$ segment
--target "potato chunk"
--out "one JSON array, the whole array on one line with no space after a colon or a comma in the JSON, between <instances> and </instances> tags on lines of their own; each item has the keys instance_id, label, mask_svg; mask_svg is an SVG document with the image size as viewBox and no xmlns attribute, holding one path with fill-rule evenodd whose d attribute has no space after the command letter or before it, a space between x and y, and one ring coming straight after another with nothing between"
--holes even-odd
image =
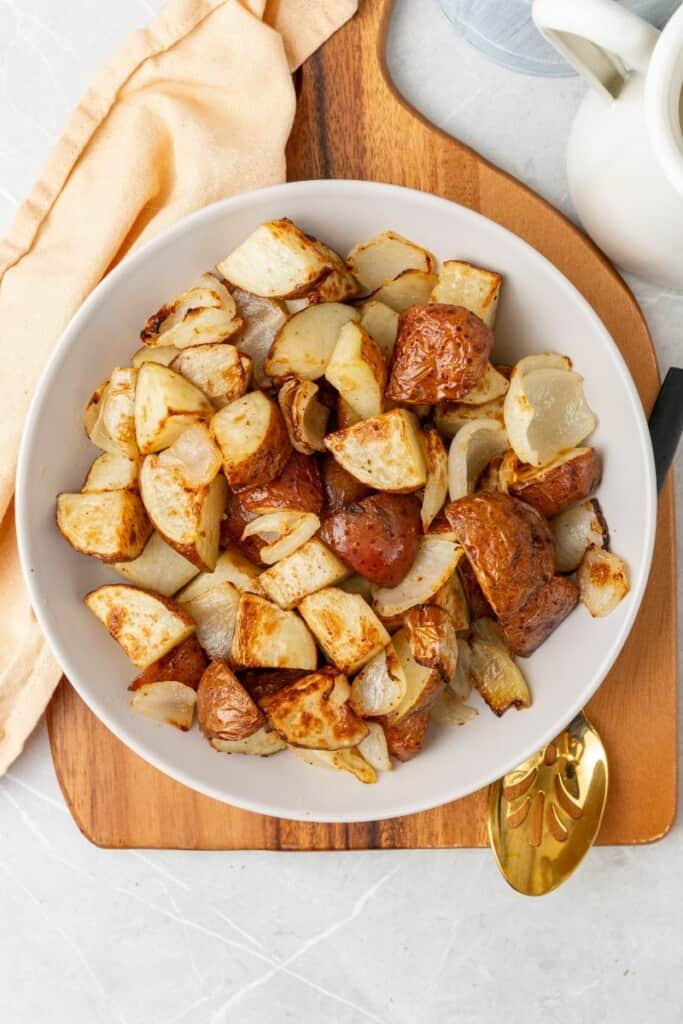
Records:
<instances>
[{"instance_id":1,"label":"potato chunk","mask_svg":"<svg viewBox=\"0 0 683 1024\"><path fill-rule=\"evenodd\" d=\"M211 399L219 404L226 404L242 396L247 390L251 374L251 361L248 356L241 354L235 346L230 344L205 344L184 349L171 363L171 368L180 374L192 383Z\"/></svg>"},{"instance_id":2,"label":"potato chunk","mask_svg":"<svg viewBox=\"0 0 683 1024\"><path fill-rule=\"evenodd\" d=\"M268 597L284 609L293 608L306 596L325 587L333 586L351 574L349 568L342 562L318 539L313 538L304 545L272 566L259 576L259 582Z\"/></svg>"},{"instance_id":3,"label":"potato chunk","mask_svg":"<svg viewBox=\"0 0 683 1024\"><path fill-rule=\"evenodd\" d=\"M493 328L497 310L502 279L500 274L478 267L466 262L457 260L448 260L443 263L439 273L438 281L430 297L433 302L462 306L477 315L488 327Z\"/></svg>"},{"instance_id":4,"label":"potato chunk","mask_svg":"<svg viewBox=\"0 0 683 1024\"><path fill-rule=\"evenodd\" d=\"M157 363L147 362L139 368L135 397L135 428L139 449L142 454L157 452L170 446L186 428L194 424L209 420L214 410L208 398L195 386L174 370Z\"/></svg>"},{"instance_id":5,"label":"potato chunk","mask_svg":"<svg viewBox=\"0 0 683 1024\"><path fill-rule=\"evenodd\" d=\"M102 492L122 490L136 491L138 487L139 463L138 459L130 459L119 453L104 452L93 461L82 488L82 492Z\"/></svg>"},{"instance_id":6,"label":"potato chunk","mask_svg":"<svg viewBox=\"0 0 683 1024\"><path fill-rule=\"evenodd\" d=\"M335 750L355 746L368 735L368 727L353 711L349 703L350 688L346 677L329 669L325 669L311 675L306 675L273 694L262 698L261 705L271 723L287 742L299 747L323 750Z\"/></svg>"},{"instance_id":7,"label":"potato chunk","mask_svg":"<svg viewBox=\"0 0 683 1024\"><path fill-rule=\"evenodd\" d=\"M564 620L575 607L579 599L579 590L573 580L560 576L553 576L548 583L538 588L522 608L511 614L500 617L499 623L503 640L510 651L519 656L528 657L537 649Z\"/></svg>"},{"instance_id":8,"label":"potato chunk","mask_svg":"<svg viewBox=\"0 0 683 1024\"><path fill-rule=\"evenodd\" d=\"M231 653L231 659L237 665L249 668L289 668L310 671L317 667L317 652L313 638L308 628L295 611L286 611L256 595L245 593L241 595Z\"/></svg>"},{"instance_id":9,"label":"potato chunk","mask_svg":"<svg viewBox=\"0 0 683 1024\"><path fill-rule=\"evenodd\" d=\"M339 333L345 323L360 320L360 312L352 306L331 302L307 307L291 316L282 326L275 338L264 365L264 371L270 378L281 379L293 376L300 380L315 380L323 376L338 339Z\"/></svg>"},{"instance_id":10,"label":"potato chunk","mask_svg":"<svg viewBox=\"0 0 683 1024\"><path fill-rule=\"evenodd\" d=\"M382 284L371 293L369 298L373 301L381 302L397 312L401 313L411 307L427 303L431 292L436 282L436 276L432 273L413 269L409 269L400 273L397 277Z\"/></svg>"},{"instance_id":11,"label":"potato chunk","mask_svg":"<svg viewBox=\"0 0 683 1024\"><path fill-rule=\"evenodd\" d=\"M325 372L325 377L337 390L344 400L362 420L377 416L383 411L384 394L387 378L386 364L380 347L360 325L351 321L343 326Z\"/></svg>"},{"instance_id":12,"label":"potato chunk","mask_svg":"<svg viewBox=\"0 0 683 1024\"><path fill-rule=\"evenodd\" d=\"M196 693L192 688L179 681L165 680L143 684L135 690L130 702L131 709L138 714L156 721L175 727L182 731L188 731L192 725L196 700Z\"/></svg>"},{"instance_id":13,"label":"potato chunk","mask_svg":"<svg viewBox=\"0 0 683 1024\"><path fill-rule=\"evenodd\" d=\"M415 661L422 666L437 670L446 684L454 677L457 665L458 649L456 631L452 620L447 612L441 608L433 605L423 605L408 610L404 617L404 621L411 653Z\"/></svg>"},{"instance_id":14,"label":"potato chunk","mask_svg":"<svg viewBox=\"0 0 683 1024\"><path fill-rule=\"evenodd\" d=\"M196 636L192 635L172 649L166 654L150 665L129 685L128 690L134 691L149 683L170 680L180 682L196 690L207 665L207 660L204 652Z\"/></svg>"},{"instance_id":15,"label":"potato chunk","mask_svg":"<svg viewBox=\"0 0 683 1024\"><path fill-rule=\"evenodd\" d=\"M563 453L549 465L539 468L528 467L517 472L509 488L509 492L534 507L546 517L554 516L569 506L585 500L590 496L600 483L602 472L602 462L597 452L589 447L580 447Z\"/></svg>"},{"instance_id":16,"label":"potato chunk","mask_svg":"<svg viewBox=\"0 0 683 1024\"><path fill-rule=\"evenodd\" d=\"M395 278L406 270L414 270L430 273L434 270L435 260L431 253L393 231L385 231L356 246L347 255L347 263L358 279L367 290L372 291L385 282Z\"/></svg>"},{"instance_id":17,"label":"potato chunk","mask_svg":"<svg viewBox=\"0 0 683 1024\"><path fill-rule=\"evenodd\" d=\"M149 318L141 333L141 339L145 345L182 348L204 344L221 342L235 334L242 326L242 320L237 316L235 302L226 287L213 274L205 274L187 290L165 305Z\"/></svg>"},{"instance_id":18,"label":"potato chunk","mask_svg":"<svg viewBox=\"0 0 683 1024\"><path fill-rule=\"evenodd\" d=\"M300 603L299 610L328 658L344 673L353 674L389 642L389 634L364 599L356 594L350 594L338 588L328 587L306 597Z\"/></svg>"},{"instance_id":19,"label":"potato chunk","mask_svg":"<svg viewBox=\"0 0 683 1024\"><path fill-rule=\"evenodd\" d=\"M77 551L94 556L106 562L118 562L136 559L142 551L152 531L152 527L139 496L131 491L118 490L116 491L60 494L57 499L57 526L64 537Z\"/></svg>"},{"instance_id":20,"label":"potato chunk","mask_svg":"<svg viewBox=\"0 0 683 1024\"><path fill-rule=\"evenodd\" d=\"M214 659L203 673L197 692L197 712L199 728L208 739L216 738L231 741L244 740L262 728L265 722L265 716L224 661Z\"/></svg>"},{"instance_id":21,"label":"potato chunk","mask_svg":"<svg viewBox=\"0 0 683 1024\"><path fill-rule=\"evenodd\" d=\"M306 295L335 269L333 262L313 241L304 234L287 217L262 224L238 247L218 264L218 270L232 285L260 296L272 298L294 298Z\"/></svg>"},{"instance_id":22,"label":"potato chunk","mask_svg":"<svg viewBox=\"0 0 683 1024\"><path fill-rule=\"evenodd\" d=\"M198 568L166 543L159 533L153 532L140 555L132 561L113 563L111 568L137 586L170 597L197 575Z\"/></svg>"},{"instance_id":23,"label":"potato chunk","mask_svg":"<svg viewBox=\"0 0 683 1024\"><path fill-rule=\"evenodd\" d=\"M260 390L245 395L222 409L213 417L211 428L222 452L224 472L232 489L238 491L245 488L268 483L281 473L292 451L283 417L277 405Z\"/></svg>"},{"instance_id":24,"label":"potato chunk","mask_svg":"<svg viewBox=\"0 0 683 1024\"><path fill-rule=\"evenodd\" d=\"M344 469L361 482L375 489L401 493L417 490L426 483L427 471L421 440L419 423L415 416L407 410L398 408L327 436L324 444Z\"/></svg>"},{"instance_id":25,"label":"potato chunk","mask_svg":"<svg viewBox=\"0 0 683 1024\"><path fill-rule=\"evenodd\" d=\"M360 324L380 347L386 360L390 360L398 331L399 315L395 310L380 301L374 300L368 300L361 305L361 319Z\"/></svg>"},{"instance_id":26,"label":"potato chunk","mask_svg":"<svg viewBox=\"0 0 683 1024\"><path fill-rule=\"evenodd\" d=\"M187 638L194 632L195 626L190 616L171 600L132 586L120 584L103 585L85 596L85 603L104 625L138 668L145 669Z\"/></svg>"}]
</instances>

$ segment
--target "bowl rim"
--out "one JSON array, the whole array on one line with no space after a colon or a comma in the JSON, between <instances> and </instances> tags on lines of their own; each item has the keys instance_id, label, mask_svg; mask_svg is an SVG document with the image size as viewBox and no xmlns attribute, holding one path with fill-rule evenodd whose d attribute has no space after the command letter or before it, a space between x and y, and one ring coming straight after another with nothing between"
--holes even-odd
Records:
<instances>
[{"instance_id":1,"label":"bowl rim","mask_svg":"<svg viewBox=\"0 0 683 1024\"><path fill-rule=\"evenodd\" d=\"M409 187L356 179L313 179L268 186L222 199L187 215L132 251L90 293L62 333L41 374L30 403L21 438L17 469L15 496L16 529L20 562L31 605L40 627L58 664L87 706L120 741L154 767L192 789L224 803L257 813L292 820L326 823L359 823L423 812L474 793L499 778L502 772L483 772L464 786L453 786L451 795L409 800L399 809L382 807L381 798L373 809L353 814L298 812L265 801L226 794L222 788L198 779L168 758L156 755L117 723L80 678L71 660L68 643L63 644L47 620L39 591L37 573L31 571L31 540L27 525L28 492L31 475L30 451L39 420L38 412L52 387L63 358L92 311L122 276L129 274L157 251L227 210L248 206L257 199L285 199L295 193L375 191L378 199L399 193L445 207L457 207L463 217L486 222L544 262L570 300L582 307L595 324L615 358L619 371L619 386L634 410L647 485L644 494L646 526L641 574L630 593L631 603L620 629L597 666L590 686L584 686L560 720L553 723L532 743L524 747L504 772L510 771L546 745L565 728L598 689L621 652L633 626L648 582L655 542L657 499L654 459L645 413L632 377L619 348L595 310L562 272L528 242L484 215L445 198Z\"/></svg>"}]
</instances>

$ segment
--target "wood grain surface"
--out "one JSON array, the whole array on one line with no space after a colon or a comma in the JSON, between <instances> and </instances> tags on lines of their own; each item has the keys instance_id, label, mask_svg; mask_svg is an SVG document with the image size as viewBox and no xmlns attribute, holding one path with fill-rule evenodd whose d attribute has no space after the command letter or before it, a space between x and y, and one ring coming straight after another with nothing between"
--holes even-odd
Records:
<instances>
[{"instance_id":1,"label":"wood grain surface","mask_svg":"<svg viewBox=\"0 0 683 1024\"><path fill-rule=\"evenodd\" d=\"M421 118L392 88L384 64L384 42L392 0L361 0L361 11L300 72L298 113L288 149L289 179L329 177L364 178L410 186L440 195L479 211L526 239L562 270L594 307L620 346L649 412L657 392L659 377L651 340L641 313L629 289L591 242L542 199ZM103 847L302 850L486 846L485 791L429 812L371 824L339 826L289 822L241 811L206 798L167 778L127 749L92 714L64 680L47 710L48 726L55 767L65 798L82 833ZM651 578L637 623L614 669L587 708L609 751L611 789L599 843L641 843L658 839L667 832L675 818L677 734L674 492L670 478L660 499L657 541Z\"/></svg>"}]
</instances>

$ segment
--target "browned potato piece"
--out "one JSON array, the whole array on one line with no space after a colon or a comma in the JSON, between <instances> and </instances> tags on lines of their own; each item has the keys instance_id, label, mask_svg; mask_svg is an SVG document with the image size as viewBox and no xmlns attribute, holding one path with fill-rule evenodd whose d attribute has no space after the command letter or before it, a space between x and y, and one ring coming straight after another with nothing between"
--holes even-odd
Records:
<instances>
[{"instance_id":1,"label":"browned potato piece","mask_svg":"<svg viewBox=\"0 0 683 1024\"><path fill-rule=\"evenodd\" d=\"M197 692L197 714L199 727L208 739L239 740L249 737L262 727L265 721L263 713L224 661L217 660L211 662L202 675Z\"/></svg>"},{"instance_id":2,"label":"browned potato piece","mask_svg":"<svg viewBox=\"0 0 683 1024\"><path fill-rule=\"evenodd\" d=\"M320 531L320 539L357 573L382 586L393 587L398 585L409 570L416 556L420 534L420 504L414 496L380 493L364 498L325 520Z\"/></svg>"},{"instance_id":3,"label":"browned potato piece","mask_svg":"<svg viewBox=\"0 0 683 1024\"><path fill-rule=\"evenodd\" d=\"M322 511L325 516L330 516L365 497L369 492L369 488L354 477L336 461L332 455L328 453L322 459L320 465L323 493L323 502Z\"/></svg>"},{"instance_id":4,"label":"browned potato piece","mask_svg":"<svg viewBox=\"0 0 683 1024\"><path fill-rule=\"evenodd\" d=\"M384 729L389 753L404 763L417 755L422 748L429 724L431 707L417 712L397 722L385 717L378 720Z\"/></svg>"},{"instance_id":5,"label":"browned potato piece","mask_svg":"<svg viewBox=\"0 0 683 1024\"><path fill-rule=\"evenodd\" d=\"M463 306L473 312L492 329L495 319L502 280L500 273L487 270L463 261L447 260L443 264L439 273L438 282L431 295L431 301L452 303Z\"/></svg>"},{"instance_id":6,"label":"browned potato piece","mask_svg":"<svg viewBox=\"0 0 683 1024\"><path fill-rule=\"evenodd\" d=\"M278 669L265 670L253 669L240 673L240 680L247 691L256 703L260 705L262 699L278 692L306 674L300 670L290 669Z\"/></svg>"},{"instance_id":7,"label":"browned potato piece","mask_svg":"<svg viewBox=\"0 0 683 1024\"><path fill-rule=\"evenodd\" d=\"M325 440L326 447L343 467L360 481L375 489L398 493L407 493L416 490L425 485L427 478L427 469L423 451L421 433L417 417L411 411L401 408L397 408L328 435Z\"/></svg>"},{"instance_id":8,"label":"browned potato piece","mask_svg":"<svg viewBox=\"0 0 683 1024\"><path fill-rule=\"evenodd\" d=\"M519 656L528 657L537 649L571 612L579 601L579 593L578 588L574 581L562 576L553 576L548 583L538 588L526 603L517 611L509 615L500 617L499 622L503 639L510 651Z\"/></svg>"},{"instance_id":9,"label":"browned potato piece","mask_svg":"<svg viewBox=\"0 0 683 1024\"><path fill-rule=\"evenodd\" d=\"M360 595L348 593L336 587L327 587L305 597L299 605L299 610L329 661L336 665L339 670L350 675L359 669L390 641L389 635L371 608ZM292 611L281 614L294 615Z\"/></svg>"},{"instance_id":10,"label":"browned potato piece","mask_svg":"<svg viewBox=\"0 0 683 1024\"><path fill-rule=\"evenodd\" d=\"M180 682L196 690L207 665L207 659L195 635L184 640L169 652L147 667L129 686L129 690L133 691L149 683L170 680Z\"/></svg>"},{"instance_id":11,"label":"browned potato piece","mask_svg":"<svg viewBox=\"0 0 683 1024\"><path fill-rule=\"evenodd\" d=\"M196 423L206 422L212 416L213 408L208 398L193 384L175 371L158 363L145 362L137 372L137 383L135 391L135 430L140 453L149 454L168 448L186 429Z\"/></svg>"},{"instance_id":12,"label":"browned potato piece","mask_svg":"<svg viewBox=\"0 0 683 1024\"><path fill-rule=\"evenodd\" d=\"M449 613L439 607L431 605L424 605L410 609L405 613L404 622L408 637L408 641L412 656L418 664L437 670L447 684L455 675L458 653L456 630Z\"/></svg>"},{"instance_id":13,"label":"browned potato piece","mask_svg":"<svg viewBox=\"0 0 683 1024\"><path fill-rule=\"evenodd\" d=\"M261 698L261 705L273 727L290 743L298 747L326 750L334 750L355 746L368 735L368 727L353 711L349 703L350 687L345 676L328 667L318 672L304 676L276 692Z\"/></svg>"},{"instance_id":14,"label":"browned potato piece","mask_svg":"<svg viewBox=\"0 0 683 1024\"><path fill-rule=\"evenodd\" d=\"M192 634L196 629L192 619L180 606L168 599L133 586L118 584L106 584L88 593L84 599L85 604L102 623L136 666L144 670Z\"/></svg>"},{"instance_id":15,"label":"browned potato piece","mask_svg":"<svg viewBox=\"0 0 683 1024\"><path fill-rule=\"evenodd\" d=\"M233 491L240 491L252 486L265 484L276 478L283 470L292 451L283 417L276 403L260 391L254 391L229 404L214 416L211 425L212 431L222 453L224 472Z\"/></svg>"},{"instance_id":16,"label":"browned potato piece","mask_svg":"<svg viewBox=\"0 0 683 1024\"><path fill-rule=\"evenodd\" d=\"M476 315L462 307L438 303L411 307L401 314L396 342L393 352L387 394L391 399L412 404L434 404L440 401L456 401L472 389L485 373L493 342L492 332Z\"/></svg>"},{"instance_id":17,"label":"browned potato piece","mask_svg":"<svg viewBox=\"0 0 683 1024\"><path fill-rule=\"evenodd\" d=\"M64 537L77 551L94 556L105 562L113 563L134 560L141 554L152 531L152 527L140 497L135 492L125 490L64 494L58 495L56 515L57 526Z\"/></svg>"},{"instance_id":18,"label":"browned potato piece","mask_svg":"<svg viewBox=\"0 0 683 1024\"><path fill-rule=\"evenodd\" d=\"M219 272L234 286L264 297L275 298L296 298L307 294L335 269L330 259L317 247L316 243L304 234L287 217L262 224L218 265Z\"/></svg>"},{"instance_id":19,"label":"browned potato piece","mask_svg":"<svg viewBox=\"0 0 683 1024\"><path fill-rule=\"evenodd\" d=\"M276 605L254 594L242 593L240 599L231 652L231 660L235 665L247 668L299 669L312 672L317 666L317 652L312 634L296 611L282 610Z\"/></svg>"},{"instance_id":20,"label":"browned potato piece","mask_svg":"<svg viewBox=\"0 0 683 1024\"><path fill-rule=\"evenodd\" d=\"M357 296L361 290L361 285L344 261L341 256L320 240L312 239L319 252L331 263L334 268L331 273L310 291L306 294L305 301L309 304L315 304L329 302L344 302Z\"/></svg>"},{"instance_id":21,"label":"browned potato piece","mask_svg":"<svg viewBox=\"0 0 683 1024\"><path fill-rule=\"evenodd\" d=\"M234 345L219 343L200 345L186 348L181 351L171 364L171 368L182 375L218 404L226 404L239 398L247 391L251 374L251 360L247 355L242 355Z\"/></svg>"},{"instance_id":22,"label":"browned potato piece","mask_svg":"<svg viewBox=\"0 0 683 1024\"><path fill-rule=\"evenodd\" d=\"M582 501L589 497L600 483L602 472L601 456L591 447L581 447L566 452L549 464L541 468L527 467L520 469L509 488L510 493L531 505L546 517L554 516L567 507Z\"/></svg>"},{"instance_id":23,"label":"browned potato piece","mask_svg":"<svg viewBox=\"0 0 683 1024\"><path fill-rule=\"evenodd\" d=\"M555 563L553 536L547 523L536 510L518 499L502 493L485 492L467 495L447 507L446 514L473 568L478 582L497 616L513 614L526 603L537 588L548 582L554 573Z\"/></svg>"},{"instance_id":24,"label":"browned potato piece","mask_svg":"<svg viewBox=\"0 0 683 1024\"><path fill-rule=\"evenodd\" d=\"M325 377L337 390L343 399L361 420L380 415L383 410L387 373L385 358L379 346L358 323L351 321L344 325L339 333L336 345L325 371Z\"/></svg>"},{"instance_id":25,"label":"browned potato piece","mask_svg":"<svg viewBox=\"0 0 683 1024\"><path fill-rule=\"evenodd\" d=\"M459 564L458 571L465 595L469 610L473 619L488 617L493 617L494 613L478 582L473 568L467 559L462 559Z\"/></svg>"},{"instance_id":26,"label":"browned potato piece","mask_svg":"<svg viewBox=\"0 0 683 1024\"><path fill-rule=\"evenodd\" d=\"M240 497L242 504L248 512L260 515L283 509L320 515L323 497L321 480L316 460L297 452L293 452L282 470L275 478L264 484L241 490Z\"/></svg>"}]
</instances>

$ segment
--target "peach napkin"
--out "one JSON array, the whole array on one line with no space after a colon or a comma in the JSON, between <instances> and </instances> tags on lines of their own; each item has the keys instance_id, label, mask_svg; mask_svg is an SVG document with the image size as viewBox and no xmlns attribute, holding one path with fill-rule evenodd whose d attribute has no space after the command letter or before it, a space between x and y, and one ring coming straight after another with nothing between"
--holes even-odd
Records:
<instances>
[{"instance_id":1,"label":"peach napkin","mask_svg":"<svg viewBox=\"0 0 683 1024\"><path fill-rule=\"evenodd\" d=\"M0 650L0 775L16 759L57 684L61 673L40 632L25 593L17 555L13 513L14 476L22 426L36 381L59 335L91 290L129 250L189 212L226 196L285 180L285 147L296 107L291 72L356 11L357 0L171 0L159 17L128 40L88 89L0 248L0 312L4 357L0 391Z\"/></svg>"}]
</instances>

